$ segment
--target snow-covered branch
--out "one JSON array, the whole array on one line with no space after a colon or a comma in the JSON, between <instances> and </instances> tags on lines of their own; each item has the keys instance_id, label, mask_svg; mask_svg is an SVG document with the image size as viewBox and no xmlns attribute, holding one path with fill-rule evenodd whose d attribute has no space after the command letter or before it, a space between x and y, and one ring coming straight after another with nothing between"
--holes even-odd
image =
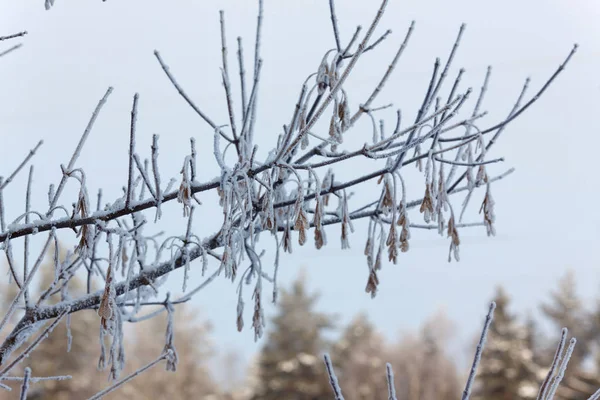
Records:
<instances>
[{"instance_id":1,"label":"snow-covered branch","mask_svg":"<svg viewBox=\"0 0 600 400\"><path fill-rule=\"evenodd\" d=\"M91 205L87 174L78 165L79 156L113 89L109 87L99 101L67 164L62 166L59 183L48 188L48 209L33 210L29 198L39 189L31 186L34 169L30 169L23 210L8 210L2 192L32 160L42 141L4 179L0 177L0 245L6 254L17 295L0 326L4 330L22 298L25 312L0 344L1 377L36 347L31 345L10 363L8 358L47 322L53 319L39 340L62 318L84 309L98 310L102 342L101 365L111 364L111 377L117 380L124 358L122 342L123 322L138 320L143 304L151 304L171 271L184 267L186 292L189 268L199 267L203 274L214 265L211 275L180 299L164 302L166 309L186 300L220 276L238 283L238 328L243 328L243 284L254 285L252 324L256 338L264 332L263 289L271 284L276 299L279 252L291 253L295 234L300 246L306 244L312 229L316 249L331 243L329 225L341 224L341 249L348 249L354 221L367 219L365 291L375 297L386 252L388 261L395 263L410 249L411 229L433 230L449 239L449 259L459 260L460 230L484 225L489 236L496 234L492 185L512 172L491 171L505 158L489 158L489 152L507 126L538 100L574 56L577 45L535 94L527 100L527 79L505 119L485 125L482 108L491 72L489 67L479 93L460 85L464 70L460 70L446 94L448 81L466 26L462 24L445 63L436 58L415 119L408 124L400 109L395 110L394 130L387 130L383 116L389 106L375 104L403 55L417 24L411 23L390 62L366 99L354 99L349 77L355 76L358 66L382 40L390 40L390 30L377 37L376 32L389 0L382 0L363 35L359 26L348 39L340 29L332 0L330 4L334 49L323 46L321 62L299 82L299 98L287 116L282 117L282 132L260 142L269 146L266 152L260 151L254 133L259 107L262 65L269 60L261 54L263 2L259 0L252 75L246 74L242 41L239 37L237 54L241 107L236 109L227 48L226 12L220 11L221 75L228 121L216 121L196 104L158 50L154 53L160 67L179 95L208 126L214 145L205 154L197 153L193 137L189 154L181 154L181 176L165 184L157 158L160 151L158 135L153 136L150 161L141 159L136 141L139 103L144 95L134 94L131 115L127 173L122 176L123 194L102 208L100 191L95 208ZM35 300L28 288L49 248L58 251L58 233L74 231L79 244L62 260L54 256L55 275L52 284ZM153 211L154 223L159 223L162 207L173 206L176 199L188 221L185 231L159 242L159 237L145 234L144 228L149 224L146 213ZM192 216L203 207L197 195L211 191L217 192L224 219L216 234L194 230ZM197 181L198 162L213 157L221 173L205 182ZM477 209L482 215L477 221L461 221L474 192L480 188L485 197ZM29 267L30 236L46 232L48 238L33 267ZM363 132L358 126L366 115L372 128L362 146L348 146L347 136ZM87 294L71 297L67 283L77 274L87 274ZM361 157L369 166L358 170L345 180L336 179L341 169L352 170L351 163ZM25 242L21 274L11 244L22 237ZM69 180L79 187L77 198L64 198L63 190ZM349 189L371 194L368 204L357 204ZM266 251L275 251L277 260L271 271L262 258ZM259 235L273 236L275 246L258 241ZM51 305L47 297L60 292L62 299ZM393 374L389 368L390 399L394 397ZM25 35L21 33L0 38L0 42ZM461 204L453 200L459 192L465 195Z\"/></svg>"}]
</instances>

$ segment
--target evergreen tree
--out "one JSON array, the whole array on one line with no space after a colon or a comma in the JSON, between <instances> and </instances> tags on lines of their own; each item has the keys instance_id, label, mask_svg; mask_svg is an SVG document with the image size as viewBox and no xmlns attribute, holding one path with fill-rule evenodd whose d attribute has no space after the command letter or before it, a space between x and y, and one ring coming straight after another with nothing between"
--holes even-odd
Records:
<instances>
[{"instance_id":1,"label":"evergreen tree","mask_svg":"<svg viewBox=\"0 0 600 400\"><path fill-rule=\"evenodd\" d=\"M398 400L453 400L460 397L460 393L462 382L459 378L456 368L446 349L451 330L451 325L444 314L440 312L426 321L418 334L405 334L398 343L387 351L387 358L392 365L395 373L395 380Z\"/></svg>"},{"instance_id":2,"label":"evergreen tree","mask_svg":"<svg viewBox=\"0 0 600 400\"><path fill-rule=\"evenodd\" d=\"M106 382L106 372L100 372L95 368L100 354L98 341L99 323L99 318L94 310L86 310L75 314L66 316L45 339L34 350L22 365L31 367L34 376L72 375L72 379L59 381L52 380L39 382L34 384L28 398L33 399L65 400L86 398L92 395L102 388ZM59 245L57 249L52 250L38 272L39 278L37 290L32 290L31 302L36 301L39 296L47 296L47 304L53 304L63 300L67 300L71 296L78 296L85 293L85 284L75 275L67 282L55 273L54 257L56 251L61 266L65 267L74 265L75 257Z\"/></svg>"},{"instance_id":3,"label":"evergreen tree","mask_svg":"<svg viewBox=\"0 0 600 400\"><path fill-rule=\"evenodd\" d=\"M207 363L212 355L209 335L211 328L209 324L198 322L192 310L185 304L174 305L173 318L173 343L176 350L178 363L175 371L165 371L165 364L161 363L137 377L116 394L131 400L156 399L171 399L175 400L192 399L217 399L218 389L208 369ZM166 311L158 316L135 324L129 348L134 350L130 356L130 366L140 367L154 360L162 353L166 343L166 335L168 315ZM155 310L147 310L151 313Z\"/></svg>"},{"instance_id":4,"label":"evergreen tree","mask_svg":"<svg viewBox=\"0 0 600 400\"><path fill-rule=\"evenodd\" d=\"M303 275L295 281L290 289L282 289L280 293L277 312L269 325L271 328L259 356L257 376L258 381L254 391L254 399L268 400L275 399L304 400L311 400L331 398L332 393L328 380L322 357L326 344L322 333L327 329L333 327L333 317L320 313L314 310L319 295L308 293L306 285L306 277Z\"/></svg>"},{"instance_id":5,"label":"evergreen tree","mask_svg":"<svg viewBox=\"0 0 600 400\"><path fill-rule=\"evenodd\" d=\"M495 295L496 309L478 371L478 384L473 399L497 400L536 399L540 383L546 370L535 362L533 353L530 348L532 339L527 326L519 324L515 316L508 312L509 297L502 287L498 287Z\"/></svg>"},{"instance_id":6,"label":"evergreen tree","mask_svg":"<svg viewBox=\"0 0 600 400\"><path fill-rule=\"evenodd\" d=\"M332 351L332 359L339 382L343 390L345 400L361 400L387 398L386 364L385 343L383 338L375 329L366 315L360 314L346 327L341 337L334 345Z\"/></svg>"},{"instance_id":7,"label":"evergreen tree","mask_svg":"<svg viewBox=\"0 0 600 400\"><path fill-rule=\"evenodd\" d=\"M549 303L543 303L540 307L544 315L552 321L558 333L564 327L569 329L570 334L578 339L578 342L571 357L569 364L569 368L566 375L575 373L580 370L585 359L590 353L590 346L588 341L590 328L590 317L577 293L575 274L573 270L569 270L559 282L557 290L551 292Z\"/></svg>"},{"instance_id":8,"label":"evergreen tree","mask_svg":"<svg viewBox=\"0 0 600 400\"><path fill-rule=\"evenodd\" d=\"M595 337L593 319L585 308L577 292L575 275L573 270L569 270L559 282L557 290L551 292L550 302L541 305L542 311L554 324L558 332L562 327L567 327L571 335L579 339L572 355L562 383L557 392L556 400L586 400L600 385L600 380L585 370L584 362L591 355L592 349L591 344ZM548 354L553 353L553 349L549 349Z\"/></svg>"},{"instance_id":9,"label":"evergreen tree","mask_svg":"<svg viewBox=\"0 0 600 400\"><path fill-rule=\"evenodd\" d=\"M66 400L88 398L112 383L107 380L108 371L98 371L96 367L100 354L99 332L100 328L100 318L94 310L86 310L64 318L47 337L35 349L20 368L13 370L13 374L22 374L23 367L30 366L33 376L71 375L73 379L58 381L52 380L33 383L27 399ZM182 399L202 399L218 393L216 387L209 375L205 364L209 357L208 324L197 324L191 311L182 304L174 307L174 342L178 355L178 371L165 373L164 364L160 364L134 379L118 391L105 396L106 399L128 399L132 400L157 398ZM159 356L165 347L166 313L162 315L136 324L124 339L129 342L126 367L121 376L128 374ZM48 299L47 304L53 304L69 297L84 294L87 286L77 275L72 277L63 288L64 280L56 278L53 251L39 268L37 290L32 290L31 300L36 301L39 296L46 294ZM62 266L70 265L71 256L59 245L58 258ZM13 386L13 393L0 391L0 399L14 398L14 392L18 393L20 382ZM2 304L5 308L16 294L3 291ZM98 290L97 286L92 283L91 290Z\"/></svg>"}]
</instances>

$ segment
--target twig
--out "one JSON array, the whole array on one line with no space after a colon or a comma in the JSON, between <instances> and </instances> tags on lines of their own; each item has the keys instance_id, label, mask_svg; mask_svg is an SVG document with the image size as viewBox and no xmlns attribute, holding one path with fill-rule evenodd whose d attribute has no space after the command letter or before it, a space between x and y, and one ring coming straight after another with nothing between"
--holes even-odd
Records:
<instances>
[{"instance_id":1,"label":"twig","mask_svg":"<svg viewBox=\"0 0 600 400\"><path fill-rule=\"evenodd\" d=\"M58 324L62 319L65 315L66 316L69 312L68 306L67 308L63 308L62 312L58 316L25 350L3 369L0 373L0 379L20 362L30 354L40 342L47 338L49 334ZM0 365L6 360L8 354L2 352L0 360ZM29 329L35 329L35 327L29 327Z\"/></svg>"},{"instance_id":2,"label":"twig","mask_svg":"<svg viewBox=\"0 0 600 400\"><path fill-rule=\"evenodd\" d=\"M15 38L22 37L28 34L27 30L13 34L4 36L0 36L0 42L11 39Z\"/></svg>"},{"instance_id":3,"label":"twig","mask_svg":"<svg viewBox=\"0 0 600 400\"><path fill-rule=\"evenodd\" d=\"M125 208L130 209L131 203L133 199L134 166L135 146L136 120L137 120L137 109L139 94L135 92L133 99L131 114L130 131L129 149L128 166L128 182L126 196Z\"/></svg>"},{"instance_id":4,"label":"twig","mask_svg":"<svg viewBox=\"0 0 600 400\"><path fill-rule=\"evenodd\" d=\"M462 395L462 400L467 400L469 399L473 384L481 358L482 351L487 337L488 331L492 321L495 308L497 303L493 302L490 305L488 313L486 317L483 329L477 346L475 355L474 359L465 388Z\"/></svg>"},{"instance_id":5,"label":"twig","mask_svg":"<svg viewBox=\"0 0 600 400\"><path fill-rule=\"evenodd\" d=\"M414 29L415 23L414 19L411 23L409 28L401 45L397 51L392 61L389 65L386 71L380 81L367 100L351 118L351 124L355 123L364 111L364 110L369 108L371 104L382 90L393 71L400 57L403 53L406 47Z\"/></svg>"},{"instance_id":6,"label":"twig","mask_svg":"<svg viewBox=\"0 0 600 400\"><path fill-rule=\"evenodd\" d=\"M315 111L315 115L307 122L304 128L300 131L295 139L288 148L287 153L288 153L301 141L303 137L314 125L331 102L336 94L340 89L352 70L354 66L362 54L366 46L381 18L383 14L388 1L389 0L383 0L377 13L363 40L359 45L358 49L352 58L344 71L319 108Z\"/></svg>"},{"instance_id":7,"label":"twig","mask_svg":"<svg viewBox=\"0 0 600 400\"><path fill-rule=\"evenodd\" d=\"M208 116L201 111L189 97L185 92L181 86L179 85L170 71L169 68L164 62L158 50L154 50L154 54L162 68L165 73L172 84L181 96L196 113L225 139L229 142L233 142L233 140L223 132L221 128L216 125Z\"/></svg>"},{"instance_id":8,"label":"twig","mask_svg":"<svg viewBox=\"0 0 600 400\"><path fill-rule=\"evenodd\" d=\"M137 370L131 374L107 388L97 393L87 400L97 400L108 394L112 392L124 384L130 381L142 373L151 368L163 360L172 357L172 350L169 349L164 353L156 359L145 366Z\"/></svg>"},{"instance_id":9,"label":"twig","mask_svg":"<svg viewBox=\"0 0 600 400\"><path fill-rule=\"evenodd\" d=\"M338 380L335 374L331 360L328 354L324 354L324 360L332 389L336 400L344 400L341 389L339 385Z\"/></svg>"},{"instance_id":10,"label":"twig","mask_svg":"<svg viewBox=\"0 0 600 400\"><path fill-rule=\"evenodd\" d=\"M26 192L25 207L25 224L29 224L30 220L30 216L31 196L31 189L33 170L33 166L30 166L29 174ZM23 280L26 281L28 274L29 250L29 240L30 236L28 234L24 239L24 246L23 269ZM27 286L25 286L24 299L26 308L30 307L29 291Z\"/></svg>"},{"instance_id":11,"label":"twig","mask_svg":"<svg viewBox=\"0 0 600 400\"><path fill-rule=\"evenodd\" d=\"M27 398L27 394L29 389L31 374L31 368L27 367L24 370L24 377L21 389L20 398L20 400L26 400Z\"/></svg>"},{"instance_id":12,"label":"twig","mask_svg":"<svg viewBox=\"0 0 600 400\"><path fill-rule=\"evenodd\" d=\"M397 400L396 395L396 393L394 383L394 375L392 367L390 363L387 363L386 366L387 375L388 393L388 400Z\"/></svg>"},{"instance_id":13,"label":"twig","mask_svg":"<svg viewBox=\"0 0 600 400\"><path fill-rule=\"evenodd\" d=\"M227 51L225 27L224 10L219 10L220 18L221 43L222 49L222 79L225 90L225 94L230 123L234 142L238 155L240 155L240 151L239 140L237 134L236 122L234 112L229 75L227 59Z\"/></svg>"},{"instance_id":14,"label":"twig","mask_svg":"<svg viewBox=\"0 0 600 400\"><path fill-rule=\"evenodd\" d=\"M113 88L109 87L95 108L82 136L79 141L66 169L68 171L72 170L91 131L99 113L113 90ZM52 199L47 216L49 216L56 205L58 199L62 193L68 177L64 173L60 182L54 193L54 197Z\"/></svg>"},{"instance_id":15,"label":"twig","mask_svg":"<svg viewBox=\"0 0 600 400\"><path fill-rule=\"evenodd\" d=\"M21 43L19 43L1 52L0 53L0 57L2 57L13 52L17 50L23 46Z\"/></svg>"},{"instance_id":16,"label":"twig","mask_svg":"<svg viewBox=\"0 0 600 400\"><path fill-rule=\"evenodd\" d=\"M551 366L539 390L536 400L544 400L549 389L549 385L552 379L555 374L559 364L565 345L568 332L567 328L562 328L561 333L561 337L558 344L552 361Z\"/></svg>"},{"instance_id":17,"label":"twig","mask_svg":"<svg viewBox=\"0 0 600 400\"><path fill-rule=\"evenodd\" d=\"M335 7L334 0L329 0L330 14L334 36L338 53L342 52L339 33L338 23L337 18L335 12Z\"/></svg>"},{"instance_id":18,"label":"twig","mask_svg":"<svg viewBox=\"0 0 600 400\"><path fill-rule=\"evenodd\" d=\"M145 169L140 160L138 155L134 153L132 156L133 160L134 161L141 176L146 186L150 192L152 197L158 202L158 196L154 188L152 187L149 176L147 174Z\"/></svg>"},{"instance_id":19,"label":"twig","mask_svg":"<svg viewBox=\"0 0 600 400\"><path fill-rule=\"evenodd\" d=\"M43 143L43 140L40 140L34 148L30 150L28 154L25 158L19 165L11 174L8 178L7 178L1 183L0 184L0 190L4 189L7 185L11 183L14 178L19 172L28 162L35 154L36 152Z\"/></svg>"},{"instance_id":20,"label":"twig","mask_svg":"<svg viewBox=\"0 0 600 400\"><path fill-rule=\"evenodd\" d=\"M241 102L242 116L242 120L246 118L247 97L246 96L245 73L243 54L242 38L238 36L237 40L238 44L238 50L237 52L239 69L241 92Z\"/></svg>"}]
</instances>

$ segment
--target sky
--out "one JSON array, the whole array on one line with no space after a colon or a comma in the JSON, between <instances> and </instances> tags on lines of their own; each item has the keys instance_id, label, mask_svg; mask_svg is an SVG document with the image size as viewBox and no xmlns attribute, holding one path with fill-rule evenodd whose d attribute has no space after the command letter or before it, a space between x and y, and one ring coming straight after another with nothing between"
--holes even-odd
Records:
<instances>
[{"instance_id":1,"label":"sky","mask_svg":"<svg viewBox=\"0 0 600 400\"><path fill-rule=\"evenodd\" d=\"M555 70L576 42L580 48L569 66L538 102L509 126L490 156L506 158L504 164L492 167L497 174L513 166L517 172L494 185L498 236L488 239L483 228L461 231L461 262L447 263L448 240L430 232L415 232L410 251L402 255L398 265L385 265L380 275L381 287L375 300L363 292L368 272L363 252L366 224L356 222L350 250L341 251L333 227L329 246L319 251L307 245L282 259L278 283L284 287L305 269L311 288L321 292L319 310L340 315L340 322L347 322L358 312L365 312L383 333L392 339L400 332L415 329L440 308L456 323L457 349L463 350L480 327L496 284L503 284L512 297L514 310L537 312L537 306L570 267L576 272L579 288L586 301L593 301L600 286L599 264L600 212L595 203L599 195L597 170L598 127L593 116L600 110L600 6L597 0L545 0L486 2L471 0L391 0L375 36L391 27L393 34L358 65L347 85L355 106L368 95L391 60L412 20L416 21L414 34L392 78L377 101L380 106L391 102L412 120L427 86L435 56L446 60L461 22L468 24L450 76L465 67L464 87L480 88L488 64L494 67L484 108L490 112L482 126L490 126L509 113L526 77L531 77L531 96ZM7 175L41 138L45 141L35 158L33 208L44 208L48 184L60 180L60 163L66 164L97 102L110 85L115 88L95 126L77 165L85 169L91 193L102 187L106 202L118 197L126 179L130 108L134 92L140 93L137 146L142 156L149 156L152 133L160 134L160 159L163 177L177 177L192 136L197 140L199 153L199 180L211 180L218 172L212 154L212 130L179 98L152 54L156 48L195 102L219 124L228 122L220 76L219 9L225 10L231 69L235 64L235 37L244 37L247 70L251 66L257 5L254 1L229 0L133 1L57 0L52 11L44 11L43 0L3 2L0 6L1 35L27 30L23 48L0 59L0 174ZM266 0L262 53L264 60L258 110L257 141L264 156L288 120L305 77L315 71L325 51L334 46L327 0ZM260 347L249 328L240 333L235 329L236 287L222 278L195 296L193 303L214 326L214 341L219 349L239 351L249 360ZM378 7L377 1L337 0L337 10L342 40L347 41L358 24L367 27ZM220 213L212 196L206 195L193 226L196 233L206 235L217 229ZM165 216L155 229L178 235L186 229L179 203L165 207ZM22 213L25 174L5 192L7 214L14 217ZM346 143L359 146L371 135L368 123L356 127ZM363 161L353 161L337 172L340 180L370 166ZM181 273L174 273L166 289L181 292ZM203 282L195 263L190 276L190 288ZM369 199L365 190L356 192L356 199ZM74 198L76 187L68 187L65 196ZM387 126L393 126L393 110L389 110ZM412 198L422 197L422 188L417 187ZM271 316L275 307L269 304L265 310Z\"/></svg>"}]
</instances>

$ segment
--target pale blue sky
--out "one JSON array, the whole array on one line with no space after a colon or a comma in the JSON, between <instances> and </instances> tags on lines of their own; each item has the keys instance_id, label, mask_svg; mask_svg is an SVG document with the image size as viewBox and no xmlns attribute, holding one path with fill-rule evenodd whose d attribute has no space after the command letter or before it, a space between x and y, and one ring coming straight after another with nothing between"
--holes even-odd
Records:
<instances>
[{"instance_id":1,"label":"pale blue sky","mask_svg":"<svg viewBox=\"0 0 600 400\"><path fill-rule=\"evenodd\" d=\"M505 284L519 312L535 308L569 266L575 269L582 294L591 299L600 287L598 240L600 236L596 163L599 133L595 117L600 109L600 5L597 0L543 0L488 2L469 0L391 0L378 32L393 28L392 36L358 66L348 86L356 103L366 96L386 68L412 19L416 20L416 31L395 73L378 103L394 102L410 119L420 103L436 55L445 60L461 22L468 24L451 76L462 66L467 70L463 84L479 89L488 63L495 67L484 108L491 112L483 126L491 125L509 112L526 76L532 76L530 95L549 77L577 41L581 47L569 67L544 97L505 131L492 156L506 156L506 165L494 166L496 173L515 166L516 173L494 186L498 237L488 239L483 228L462 232L461 263L446 263L448 241L430 232L415 232L410 252L402 255L398 266L386 265L380 276L380 293L373 301L363 292L368 270L363 255L365 222L356 223L350 250L341 252L334 228L330 230L330 245L322 251L295 246L295 253L282 259L279 284L290 282L304 265L312 287L322 292L320 309L341 314L343 322L359 311L366 311L379 328L391 338L401 330L415 328L441 306L458 325L457 336L466 341L479 328L495 284ZM250 0L205 1L111 0L57 0L52 12L44 12L43 1L5 1L0 7L0 35L28 29L23 48L0 61L0 172L5 175L40 138L46 142L35 159L36 206L44 207L48 184L60 178L59 164L66 162L95 105L108 86L116 88L97 123L80 160L92 188L103 187L107 202L118 196L126 178L129 113L133 92L140 92L138 150L147 157L153 132L161 135L160 160L164 178L178 175L192 135L197 139L202 162L199 180L210 180L217 172L212 155L212 132L176 94L151 53L157 48L194 101L219 123L227 123L220 78L219 8L226 11L231 66L235 66L235 37L244 35L249 69L253 45L256 3ZM264 60L257 137L264 152L287 120L305 76L315 70L324 52L333 46L327 0L265 0ZM250 329L238 334L235 328L235 287L221 279L199 294L193 302L214 325L215 341L221 350L242 350L247 357L259 348ZM337 0L342 39L347 40L357 24L367 25L380 3L375 1ZM197 234L210 234L216 227L219 213L211 196L205 196L194 225ZM169 204L160 228L174 234L186 229L179 204ZM24 177L7 192L7 214L14 216L21 212ZM358 125L348 143L361 144L370 133L368 125ZM369 164L357 162L339 172L340 179ZM174 274L169 289L180 291L181 274ZM194 270L190 287L202 279ZM420 186L411 198L422 196Z\"/></svg>"}]
</instances>

